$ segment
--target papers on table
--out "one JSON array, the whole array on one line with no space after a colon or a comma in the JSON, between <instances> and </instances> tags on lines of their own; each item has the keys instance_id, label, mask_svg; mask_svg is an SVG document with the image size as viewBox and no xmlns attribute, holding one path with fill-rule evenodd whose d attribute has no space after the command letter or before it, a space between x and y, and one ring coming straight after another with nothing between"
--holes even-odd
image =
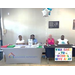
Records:
<instances>
[{"instance_id":1,"label":"papers on table","mask_svg":"<svg viewBox=\"0 0 75 75\"><path fill-rule=\"evenodd\" d=\"M39 46L37 45L15 45L14 49L15 48L37 48Z\"/></svg>"},{"instance_id":2,"label":"papers on table","mask_svg":"<svg viewBox=\"0 0 75 75\"><path fill-rule=\"evenodd\" d=\"M14 49L15 48L21 48L26 46L24 45L15 45Z\"/></svg>"},{"instance_id":3,"label":"papers on table","mask_svg":"<svg viewBox=\"0 0 75 75\"><path fill-rule=\"evenodd\" d=\"M20 46L16 46L13 48L22 48Z\"/></svg>"},{"instance_id":4,"label":"papers on table","mask_svg":"<svg viewBox=\"0 0 75 75\"><path fill-rule=\"evenodd\" d=\"M37 45L30 45L32 46L28 45L24 47L27 48L37 48Z\"/></svg>"}]
</instances>

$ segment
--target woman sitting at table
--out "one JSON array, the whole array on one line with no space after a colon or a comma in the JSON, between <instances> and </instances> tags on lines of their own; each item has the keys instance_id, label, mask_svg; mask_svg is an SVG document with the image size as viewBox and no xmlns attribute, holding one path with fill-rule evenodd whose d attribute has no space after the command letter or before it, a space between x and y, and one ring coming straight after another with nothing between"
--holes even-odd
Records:
<instances>
[{"instance_id":1,"label":"woman sitting at table","mask_svg":"<svg viewBox=\"0 0 75 75\"><path fill-rule=\"evenodd\" d=\"M46 41L46 43L50 45L54 45L54 38L52 38L52 35L49 35L49 37Z\"/></svg>"},{"instance_id":2,"label":"woman sitting at table","mask_svg":"<svg viewBox=\"0 0 75 75\"><path fill-rule=\"evenodd\" d=\"M64 35L61 35L61 38L57 40L56 44L59 45L57 44L62 44L60 45L65 44L69 44L69 42L67 38L66 40Z\"/></svg>"},{"instance_id":3,"label":"woman sitting at table","mask_svg":"<svg viewBox=\"0 0 75 75\"><path fill-rule=\"evenodd\" d=\"M25 43L26 42L22 39L22 35L19 35L18 38L20 38L16 41L16 45L24 45Z\"/></svg>"},{"instance_id":4,"label":"woman sitting at table","mask_svg":"<svg viewBox=\"0 0 75 75\"><path fill-rule=\"evenodd\" d=\"M31 36L30 34L30 39L34 40L33 41L33 44L39 43L37 41L37 39L35 39L35 35L33 33Z\"/></svg>"},{"instance_id":5,"label":"woman sitting at table","mask_svg":"<svg viewBox=\"0 0 75 75\"><path fill-rule=\"evenodd\" d=\"M33 34L31 35L30 36L30 40L32 41L33 45L38 43L37 39L35 39L35 35ZM29 40L29 39L28 38L28 40ZM28 43L27 42L27 44L28 44Z\"/></svg>"}]
</instances>

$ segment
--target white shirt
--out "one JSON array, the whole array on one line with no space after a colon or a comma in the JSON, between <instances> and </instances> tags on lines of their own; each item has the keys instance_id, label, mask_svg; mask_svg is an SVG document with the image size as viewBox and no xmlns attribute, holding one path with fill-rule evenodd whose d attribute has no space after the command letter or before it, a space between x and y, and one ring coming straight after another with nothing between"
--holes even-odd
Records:
<instances>
[{"instance_id":1,"label":"white shirt","mask_svg":"<svg viewBox=\"0 0 75 75\"><path fill-rule=\"evenodd\" d=\"M57 42L58 40L58 44L68 44L67 41L69 40L65 39L64 40L58 39Z\"/></svg>"},{"instance_id":2,"label":"white shirt","mask_svg":"<svg viewBox=\"0 0 75 75\"><path fill-rule=\"evenodd\" d=\"M25 43L25 41L23 40L20 41L19 39L15 42L18 43Z\"/></svg>"},{"instance_id":3,"label":"white shirt","mask_svg":"<svg viewBox=\"0 0 75 75\"><path fill-rule=\"evenodd\" d=\"M32 39L28 39L28 45L33 45L33 40Z\"/></svg>"}]
</instances>

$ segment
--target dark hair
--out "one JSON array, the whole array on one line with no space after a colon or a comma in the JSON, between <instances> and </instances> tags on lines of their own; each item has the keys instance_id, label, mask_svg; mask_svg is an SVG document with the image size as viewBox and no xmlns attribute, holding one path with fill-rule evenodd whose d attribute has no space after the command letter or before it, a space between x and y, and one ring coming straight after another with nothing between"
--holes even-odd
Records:
<instances>
[{"instance_id":1,"label":"dark hair","mask_svg":"<svg viewBox=\"0 0 75 75\"><path fill-rule=\"evenodd\" d=\"M63 36L65 35L60 35Z\"/></svg>"},{"instance_id":2,"label":"dark hair","mask_svg":"<svg viewBox=\"0 0 75 75\"><path fill-rule=\"evenodd\" d=\"M22 35L17 36L20 37L22 37Z\"/></svg>"},{"instance_id":3,"label":"dark hair","mask_svg":"<svg viewBox=\"0 0 75 75\"><path fill-rule=\"evenodd\" d=\"M22 36L23 35L19 35L18 37Z\"/></svg>"},{"instance_id":4,"label":"dark hair","mask_svg":"<svg viewBox=\"0 0 75 75\"><path fill-rule=\"evenodd\" d=\"M35 39L35 35L33 33L31 36L30 34L30 38L32 35L34 37L33 40Z\"/></svg>"}]
</instances>

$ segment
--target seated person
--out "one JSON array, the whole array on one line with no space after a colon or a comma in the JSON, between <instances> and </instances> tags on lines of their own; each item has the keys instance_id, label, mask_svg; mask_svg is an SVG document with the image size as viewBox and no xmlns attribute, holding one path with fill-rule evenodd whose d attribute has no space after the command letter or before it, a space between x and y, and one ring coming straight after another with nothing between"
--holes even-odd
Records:
<instances>
[{"instance_id":1,"label":"seated person","mask_svg":"<svg viewBox=\"0 0 75 75\"><path fill-rule=\"evenodd\" d=\"M33 44L38 43L37 40L36 38L35 40L35 35L33 33L30 37L30 39L34 40L33 41Z\"/></svg>"},{"instance_id":2,"label":"seated person","mask_svg":"<svg viewBox=\"0 0 75 75\"><path fill-rule=\"evenodd\" d=\"M20 38L16 41L16 45L24 45L25 43L25 41L23 40L21 35L19 35L18 38Z\"/></svg>"},{"instance_id":3,"label":"seated person","mask_svg":"<svg viewBox=\"0 0 75 75\"><path fill-rule=\"evenodd\" d=\"M58 39L56 43L57 45L60 44L69 44L69 41L66 39L64 39L64 35L61 35L61 39Z\"/></svg>"},{"instance_id":4,"label":"seated person","mask_svg":"<svg viewBox=\"0 0 75 75\"><path fill-rule=\"evenodd\" d=\"M52 35L49 35L49 37L47 41L47 44L52 45L54 45L54 38L52 38Z\"/></svg>"},{"instance_id":5,"label":"seated person","mask_svg":"<svg viewBox=\"0 0 75 75\"><path fill-rule=\"evenodd\" d=\"M33 41L33 44L37 44L38 43L36 38L35 40L35 35L33 33L31 36L30 34L30 39L34 40Z\"/></svg>"}]
</instances>

